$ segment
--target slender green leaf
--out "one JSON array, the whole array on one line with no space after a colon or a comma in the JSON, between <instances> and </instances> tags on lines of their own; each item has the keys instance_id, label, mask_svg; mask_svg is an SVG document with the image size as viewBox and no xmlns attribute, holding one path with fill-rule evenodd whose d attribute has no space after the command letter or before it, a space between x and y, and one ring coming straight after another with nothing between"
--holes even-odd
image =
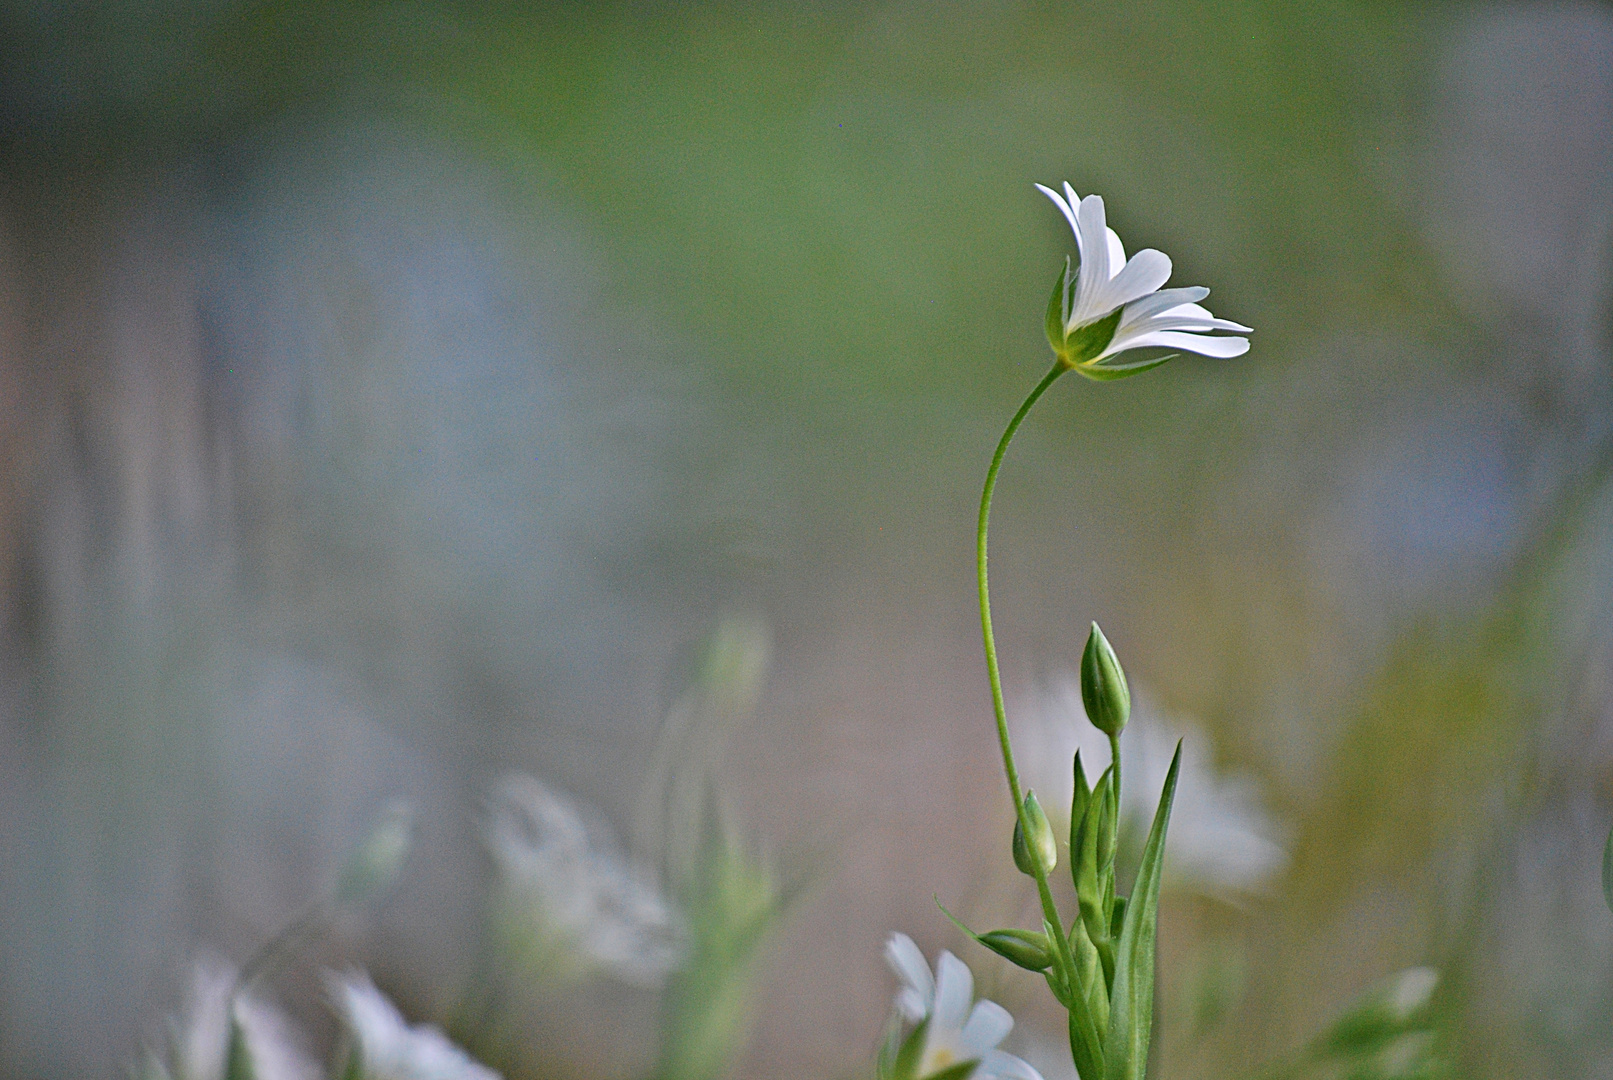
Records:
<instances>
[{"instance_id":1,"label":"slender green leaf","mask_svg":"<svg viewBox=\"0 0 1613 1080\"><path fill-rule=\"evenodd\" d=\"M1110 1006L1109 997L1110 987L1105 975L1099 951L1086 933L1084 925L1079 920L1072 926L1071 947L1075 954L1079 983L1078 991L1082 996L1092 1017L1094 1030L1100 1043L1106 1039L1109 1022Z\"/></svg>"},{"instance_id":2,"label":"slender green leaf","mask_svg":"<svg viewBox=\"0 0 1613 1080\"><path fill-rule=\"evenodd\" d=\"M1072 883L1079 893L1080 841L1080 831L1091 796L1091 791L1087 782L1078 749L1073 758L1073 793L1069 819L1069 856Z\"/></svg>"},{"instance_id":3,"label":"slender green leaf","mask_svg":"<svg viewBox=\"0 0 1613 1080\"><path fill-rule=\"evenodd\" d=\"M1166 832L1180 767L1181 746L1178 742L1144 850L1135 887L1124 912L1118 951L1109 1027L1106 1040L1104 1080L1144 1080L1153 1018L1154 977L1159 890L1162 878Z\"/></svg>"},{"instance_id":4,"label":"slender green leaf","mask_svg":"<svg viewBox=\"0 0 1613 1080\"><path fill-rule=\"evenodd\" d=\"M1100 778L1091 795L1080 831L1080 866L1076 879L1076 890L1082 918L1090 938L1100 948L1109 939L1110 907L1104 895L1112 896L1113 863L1115 844L1115 804L1112 795L1114 777L1112 765Z\"/></svg>"},{"instance_id":5,"label":"slender green leaf","mask_svg":"<svg viewBox=\"0 0 1613 1080\"><path fill-rule=\"evenodd\" d=\"M1098 1038L1088 1004L1080 999L1079 993L1076 998L1077 1005L1069 1009L1069 1037L1073 1062L1080 1080L1102 1080L1105 1070L1103 1041Z\"/></svg>"}]
</instances>

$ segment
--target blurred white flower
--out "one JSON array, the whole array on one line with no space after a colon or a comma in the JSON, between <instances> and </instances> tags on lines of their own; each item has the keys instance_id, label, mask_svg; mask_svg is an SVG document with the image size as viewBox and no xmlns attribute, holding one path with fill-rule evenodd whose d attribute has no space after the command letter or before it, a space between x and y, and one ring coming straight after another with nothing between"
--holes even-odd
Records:
<instances>
[{"instance_id":1,"label":"blurred white flower","mask_svg":"<svg viewBox=\"0 0 1613 1080\"><path fill-rule=\"evenodd\" d=\"M1206 332L1220 330L1252 333L1249 327L1216 317L1197 303L1210 293L1203 287L1162 289L1173 268L1169 257L1154 249L1143 249L1128 260L1118 235L1107 227L1103 198L1093 194L1081 199L1067 182L1061 194L1041 184L1035 185L1057 205L1073 228L1080 258L1076 268L1067 265L1060 293L1060 316L1049 313L1049 337L1064 364L1086 374L1125 370L1129 365L1097 367L1103 360L1127 350L1156 347L1186 350L1211 357L1228 358L1243 354L1250 347L1246 338L1234 336L1213 337ZM1148 361L1134 369L1155 365Z\"/></svg>"},{"instance_id":2,"label":"blurred white flower","mask_svg":"<svg viewBox=\"0 0 1613 1080\"><path fill-rule=\"evenodd\" d=\"M469 1057L433 1025L409 1026L393 1004L359 971L343 975L327 974L331 994L351 1042L350 1050L357 1062L349 1065L342 1075L367 1080L501 1080L499 1074Z\"/></svg>"},{"instance_id":3,"label":"blurred white flower","mask_svg":"<svg viewBox=\"0 0 1613 1080\"><path fill-rule=\"evenodd\" d=\"M581 968L599 968L632 985L657 988L681 961L683 937L680 917L642 869L630 864L618 851L604 827L587 825L578 807L531 776L513 773L494 785L483 833L498 872L500 899L534 939L538 953L554 962L553 950L565 950Z\"/></svg>"},{"instance_id":4,"label":"blurred white flower","mask_svg":"<svg viewBox=\"0 0 1613 1080\"><path fill-rule=\"evenodd\" d=\"M316 1080L321 1071L304 1050L300 1037L283 1013L248 991L236 992L237 968L216 954L205 953L196 960L183 1012L169 1023L169 1043L164 1054L151 1049L137 1074L148 1080L222 1080L229 1051L231 1015L240 1031L256 1080Z\"/></svg>"},{"instance_id":5,"label":"blurred white flower","mask_svg":"<svg viewBox=\"0 0 1613 1080\"><path fill-rule=\"evenodd\" d=\"M916 944L905 934L893 933L886 943L886 959L902 983L893 1002L896 1010L908 1023L917 1024L929 1020L916 1074L921 1079L964 1061L978 1061L971 1080L1043 1080L1024 1060L996 1049L1015 1024L1006 1010L991 1000L973 1001L973 981L970 969L947 950L940 953L934 976Z\"/></svg>"},{"instance_id":6,"label":"blurred white flower","mask_svg":"<svg viewBox=\"0 0 1613 1080\"><path fill-rule=\"evenodd\" d=\"M1210 739L1189 722L1161 714L1141 688L1134 687L1132 718L1121 734L1122 774L1121 812L1123 835L1141 837L1150 825L1178 738L1182 740L1182 762L1167 841L1166 884L1214 894L1258 893L1286 865L1287 853L1277 839L1281 830L1262 806L1255 784L1245 777L1219 775L1213 763ZM1095 783L1112 759L1108 738L1086 720L1077 674L1063 671L1014 711L1013 734L1024 783L1044 797L1043 805L1057 827L1067 828L1073 781L1072 758L1079 749L1088 783Z\"/></svg>"}]
</instances>

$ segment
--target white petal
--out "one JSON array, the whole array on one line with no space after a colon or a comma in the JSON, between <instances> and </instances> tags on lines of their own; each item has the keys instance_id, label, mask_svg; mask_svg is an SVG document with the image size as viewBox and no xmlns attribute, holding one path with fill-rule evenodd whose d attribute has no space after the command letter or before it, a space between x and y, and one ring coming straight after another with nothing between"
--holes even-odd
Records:
<instances>
[{"instance_id":1,"label":"white petal","mask_svg":"<svg viewBox=\"0 0 1613 1080\"><path fill-rule=\"evenodd\" d=\"M991 1000L980 1000L975 1006L961 1034L961 1041L969 1057L983 1057L987 1051L994 1049L1013 1028L1014 1020L1007 1010Z\"/></svg>"},{"instance_id":2,"label":"white petal","mask_svg":"<svg viewBox=\"0 0 1613 1080\"><path fill-rule=\"evenodd\" d=\"M1015 1056L1001 1051L993 1050L986 1054L974 1075L974 1080L1044 1080L1041 1076L1030 1064Z\"/></svg>"},{"instance_id":3,"label":"white petal","mask_svg":"<svg viewBox=\"0 0 1613 1080\"><path fill-rule=\"evenodd\" d=\"M1104 205L1101 196L1090 195L1081 200L1077 213L1077 241L1081 260L1075 298L1072 306L1071 321L1074 325L1084 325L1107 313L1098 306L1101 300L1101 291L1107 286L1110 276Z\"/></svg>"},{"instance_id":4,"label":"white petal","mask_svg":"<svg viewBox=\"0 0 1613 1080\"><path fill-rule=\"evenodd\" d=\"M1159 319L1178 318L1190 319L1218 329L1235 330L1246 333L1253 333L1252 328L1227 320L1218 318L1197 303L1187 303L1160 313Z\"/></svg>"},{"instance_id":5,"label":"white petal","mask_svg":"<svg viewBox=\"0 0 1613 1080\"><path fill-rule=\"evenodd\" d=\"M1057 192L1037 182L1035 187L1049 197L1059 208L1069 222L1074 233L1079 237L1079 228L1074 208L1078 201L1074 199L1073 192L1071 192L1072 201L1067 203ZM1068 191L1068 183L1065 187Z\"/></svg>"},{"instance_id":6,"label":"white petal","mask_svg":"<svg viewBox=\"0 0 1613 1080\"><path fill-rule=\"evenodd\" d=\"M1142 320L1130 323L1123 322L1117 331L1117 336L1133 337L1160 331L1179 330L1194 332L1205 332L1218 329L1249 333L1251 329L1229 320L1217 319L1206 312L1202 315L1194 314L1189 310L1197 305L1184 305Z\"/></svg>"},{"instance_id":7,"label":"white petal","mask_svg":"<svg viewBox=\"0 0 1613 1080\"><path fill-rule=\"evenodd\" d=\"M1149 316L1178 306L1205 298L1210 293L1207 288L1194 286L1160 290L1130 302L1122 318L1120 326L1124 327Z\"/></svg>"},{"instance_id":8,"label":"white petal","mask_svg":"<svg viewBox=\"0 0 1613 1080\"><path fill-rule=\"evenodd\" d=\"M948 951L942 951L937 963L935 1000L931 1023L931 1032L955 1031L961 1028L968 1014L973 994L973 981L970 969Z\"/></svg>"},{"instance_id":9,"label":"white petal","mask_svg":"<svg viewBox=\"0 0 1613 1080\"><path fill-rule=\"evenodd\" d=\"M1102 356L1110 356L1126 350L1151 347L1159 347L1179 349L1217 358L1228 358L1238 356L1248 351L1249 345L1247 339L1239 337L1218 337L1173 331L1155 331L1134 335L1122 335L1118 333Z\"/></svg>"},{"instance_id":10,"label":"white petal","mask_svg":"<svg viewBox=\"0 0 1613 1080\"><path fill-rule=\"evenodd\" d=\"M1123 245L1117 233L1111 228L1106 228L1109 262L1109 270L1111 279L1119 273L1126 263L1126 257Z\"/></svg>"},{"instance_id":11,"label":"white petal","mask_svg":"<svg viewBox=\"0 0 1613 1080\"><path fill-rule=\"evenodd\" d=\"M918 992L909 987L903 987L897 994L894 1002L894 1006L908 1022L917 1023L923 1020L929 1013L929 1004L922 999Z\"/></svg>"},{"instance_id":12,"label":"white petal","mask_svg":"<svg viewBox=\"0 0 1613 1080\"><path fill-rule=\"evenodd\" d=\"M893 970L923 1007L919 1019L934 1007L936 988L930 969L921 952L911 938L898 932L892 934L886 944L885 953L887 961Z\"/></svg>"},{"instance_id":13,"label":"white petal","mask_svg":"<svg viewBox=\"0 0 1613 1080\"><path fill-rule=\"evenodd\" d=\"M1111 280L1103 294L1103 304L1109 310L1128 304L1158 290L1169 278L1172 268L1171 260L1161 252L1154 249L1140 250Z\"/></svg>"}]
</instances>

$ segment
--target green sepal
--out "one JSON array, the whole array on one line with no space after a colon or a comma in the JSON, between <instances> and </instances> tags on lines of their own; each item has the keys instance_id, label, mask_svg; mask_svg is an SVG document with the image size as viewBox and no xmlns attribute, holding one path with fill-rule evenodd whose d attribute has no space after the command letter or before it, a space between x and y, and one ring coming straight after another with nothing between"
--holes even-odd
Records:
<instances>
[{"instance_id":1,"label":"green sepal","mask_svg":"<svg viewBox=\"0 0 1613 1080\"><path fill-rule=\"evenodd\" d=\"M1179 356L1173 353L1160 358L1123 365L1074 365L1073 369L1088 379L1095 381L1114 381L1130 377L1163 365Z\"/></svg>"},{"instance_id":2,"label":"green sepal","mask_svg":"<svg viewBox=\"0 0 1613 1080\"><path fill-rule=\"evenodd\" d=\"M1605 900L1611 910L1613 910L1613 831L1610 831L1604 850L1602 869L1602 886Z\"/></svg>"},{"instance_id":3,"label":"green sepal","mask_svg":"<svg viewBox=\"0 0 1613 1080\"><path fill-rule=\"evenodd\" d=\"M890 1080L917 1080L917 1071L924 1049L926 1033L930 1018L926 1017L915 1028L902 1043L895 1057L890 1074Z\"/></svg>"},{"instance_id":4,"label":"green sepal","mask_svg":"<svg viewBox=\"0 0 1613 1080\"><path fill-rule=\"evenodd\" d=\"M1101 319L1076 328L1064 337L1064 350L1060 352L1060 359L1068 367L1084 370L1083 365L1099 356L1113 339L1123 313L1124 308L1119 308Z\"/></svg>"},{"instance_id":5,"label":"green sepal","mask_svg":"<svg viewBox=\"0 0 1613 1080\"><path fill-rule=\"evenodd\" d=\"M1033 852L1041 864L1040 870L1045 874L1051 872L1057 865L1057 846L1051 826L1033 790L1024 795L1022 817L1016 817L1012 845L1013 858L1016 865L1023 873L1033 877L1037 875L1037 868L1032 859ZM1022 821L1030 829L1031 845L1027 846L1024 831L1021 826Z\"/></svg>"},{"instance_id":6,"label":"green sepal","mask_svg":"<svg viewBox=\"0 0 1613 1080\"><path fill-rule=\"evenodd\" d=\"M1105 1041L1103 1080L1144 1080L1152 1028L1159 891L1162 880L1166 833L1180 768L1181 744L1179 740L1163 788L1141 861L1136 883L1124 913L1118 949L1114 988L1111 997L1110 1027Z\"/></svg>"},{"instance_id":7,"label":"green sepal","mask_svg":"<svg viewBox=\"0 0 1613 1080\"><path fill-rule=\"evenodd\" d=\"M244 1031L235 1013L233 997L229 1004L229 1031L223 1080L254 1080L255 1071Z\"/></svg>"},{"instance_id":8,"label":"green sepal","mask_svg":"<svg viewBox=\"0 0 1613 1080\"><path fill-rule=\"evenodd\" d=\"M1067 255L1065 266L1056 280L1046 313L1045 332L1050 345L1061 359L1069 353L1065 341L1064 310L1071 270L1070 260Z\"/></svg>"}]
</instances>

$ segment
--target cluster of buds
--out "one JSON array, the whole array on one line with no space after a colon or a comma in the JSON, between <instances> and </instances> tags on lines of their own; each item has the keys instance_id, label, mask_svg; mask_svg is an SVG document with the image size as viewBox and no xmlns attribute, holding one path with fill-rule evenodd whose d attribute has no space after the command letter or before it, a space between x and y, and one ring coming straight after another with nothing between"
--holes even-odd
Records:
<instances>
[{"instance_id":1,"label":"cluster of buds","mask_svg":"<svg viewBox=\"0 0 1613 1080\"><path fill-rule=\"evenodd\" d=\"M1073 787L1067 860L1080 911L1067 930L1050 916L1039 931L1015 928L976 934L959 924L974 940L1015 965L1044 975L1056 999L1069 1010L1072 1053L1081 1079L1143 1076L1152 1017L1155 932L1165 833L1179 768L1179 752L1166 779L1130 902L1116 891L1120 779L1117 740L1130 715L1130 693L1122 666L1101 630L1093 623L1081 662L1081 690L1088 717L1116 748L1115 761L1090 785L1078 752L1072 761ZM1042 885L1058 864L1058 844L1052 827L1034 792L1027 792L1013 832L1012 851L1016 867Z\"/></svg>"}]
</instances>

